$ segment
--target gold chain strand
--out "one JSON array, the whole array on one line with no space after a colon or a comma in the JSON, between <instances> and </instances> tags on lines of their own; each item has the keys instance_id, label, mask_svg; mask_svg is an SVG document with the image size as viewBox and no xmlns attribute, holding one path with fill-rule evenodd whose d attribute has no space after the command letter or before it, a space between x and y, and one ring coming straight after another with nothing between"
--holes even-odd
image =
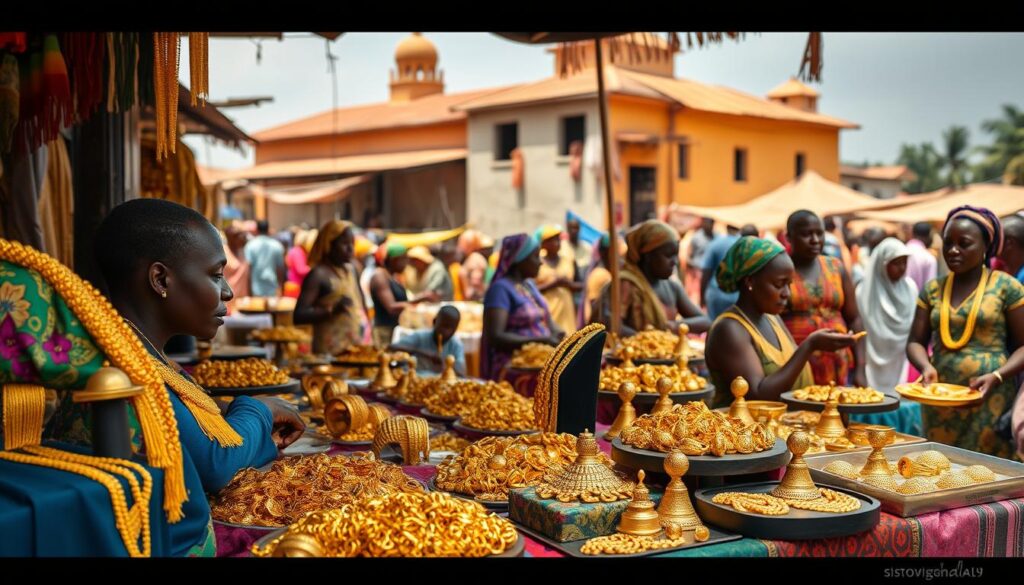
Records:
<instances>
[{"instance_id":1,"label":"gold chain strand","mask_svg":"<svg viewBox=\"0 0 1024 585\"><path fill-rule=\"evenodd\" d=\"M603 329L603 324L591 324L566 337L556 348L552 355L548 359L540 374L535 392L534 403L535 423L538 428L543 431L553 432L557 423L558 387L558 381L569 363L581 349L580 340L594 332Z\"/></svg>"},{"instance_id":2,"label":"gold chain strand","mask_svg":"<svg viewBox=\"0 0 1024 585\"><path fill-rule=\"evenodd\" d=\"M167 143L172 154L176 152L177 130L178 132L177 120L179 92L180 49L181 33L175 32L168 43L168 49L170 53L168 57L168 68L173 62L173 69L167 70L167 83L165 88L170 102L168 109L168 130Z\"/></svg>"},{"instance_id":3,"label":"gold chain strand","mask_svg":"<svg viewBox=\"0 0 1024 585\"><path fill-rule=\"evenodd\" d=\"M153 76L154 90L156 137L156 156L158 161L164 158L166 147L165 143L167 116L167 105L165 101L166 94L163 88L164 81L165 59L164 55L165 41L163 33L153 33L154 51Z\"/></svg>"},{"instance_id":4,"label":"gold chain strand","mask_svg":"<svg viewBox=\"0 0 1024 585\"><path fill-rule=\"evenodd\" d=\"M951 302L955 274L950 273L945 284L942 297L940 311L940 335L943 345L950 350L959 350L967 344L973 335L977 319L988 282L990 273L988 269L983 267L980 281L974 292L974 298L963 332L959 339L953 341L950 329L950 315L952 311Z\"/></svg>"},{"instance_id":5,"label":"gold chain strand","mask_svg":"<svg viewBox=\"0 0 1024 585\"><path fill-rule=\"evenodd\" d=\"M197 32L190 32L189 36L191 99L192 106L196 106L201 102L204 106L209 97L208 49L209 33Z\"/></svg>"},{"instance_id":6,"label":"gold chain strand","mask_svg":"<svg viewBox=\"0 0 1024 585\"><path fill-rule=\"evenodd\" d=\"M90 456L42 446L25 447L25 452L42 457L86 465L119 475L125 478L131 488L134 504L129 510L130 530L131 534L138 535L141 529L145 543L150 542L149 505L152 493L152 476L143 466L128 460L116 458ZM145 556L149 556L149 543L144 545L146 552ZM141 489L136 474L143 479Z\"/></svg>"},{"instance_id":7,"label":"gold chain strand","mask_svg":"<svg viewBox=\"0 0 1024 585\"><path fill-rule=\"evenodd\" d=\"M63 459L52 459L19 453L5 451L0 453L0 458L11 462L41 466L78 474L98 482L108 490L111 500L115 524L130 557L145 557L150 556L151 546L148 527L143 529L143 544L140 550L138 542L138 534L131 533L131 522L125 493L119 481L111 475L87 465L73 462Z\"/></svg>"},{"instance_id":8,"label":"gold chain strand","mask_svg":"<svg viewBox=\"0 0 1024 585\"><path fill-rule=\"evenodd\" d=\"M3 417L4 449L9 450L18 449L27 445L38 445L41 441L45 408L45 390L42 386L31 384L5 384L3 388Z\"/></svg>"},{"instance_id":9,"label":"gold chain strand","mask_svg":"<svg viewBox=\"0 0 1024 585\"><path fill-rule=\"evenodd\" d=\"M146 446L146 455L150 465L164 470L164 508L170 523L182 520L182 505L187 499L182 466L182 449L177 424L168 393L151 357L140 341L122 320L113 306L98 290L53 258L32 248L18 243L0 239L0 259L36 271L50 284L104 353L111 364L125 372L134 383L143 386L144 392L131 399L139 420Z\"/></svg>"}]
</instances>

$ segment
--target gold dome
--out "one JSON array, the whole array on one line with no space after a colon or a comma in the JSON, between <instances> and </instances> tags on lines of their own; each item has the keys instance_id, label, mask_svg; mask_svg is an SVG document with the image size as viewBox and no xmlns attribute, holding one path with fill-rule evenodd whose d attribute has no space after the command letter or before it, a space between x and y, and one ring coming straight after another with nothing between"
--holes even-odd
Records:
<instances>
[{"instance_id":1,"label":"gold dome","mask_svg":"<svg viewBox=\"0 0 1024 585\"><path fill-rule=\"evenodd\" d=\"M437 63L438 55L437 50L433 43L424 37L418 32L414 32L411 36L401 41L396 48L395 57L396 62L411 61L426 63L433 65Z\"/></svg>"}]
</instances>

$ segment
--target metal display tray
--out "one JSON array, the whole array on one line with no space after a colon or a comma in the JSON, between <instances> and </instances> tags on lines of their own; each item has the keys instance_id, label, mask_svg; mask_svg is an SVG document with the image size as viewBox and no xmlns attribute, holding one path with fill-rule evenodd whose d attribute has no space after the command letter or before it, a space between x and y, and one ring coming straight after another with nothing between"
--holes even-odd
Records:
<instances>
[{"instance_id":1,"label":"metal display tray","mask_svg":"<svg viewBox=\"0 0 1024 585\"><path fill-rule=\"evenodd\" d=\"M707 525L710 535L707 541L697 542L693 536L693 531L686 532L686 542L679 546L667 549L652 550L634 554L612 555L607 554L597 555L587 555L581 552L581 548L590 539L564 542L557 541L518 522L514 522L518 531L529 536L535 540L570 557L585 558L632 558L662 555L673 552L733 541L741 539L742 535L730 533Z\"/></svg>"},{"instance_id":2,"label":"metal display tray","mask_svg":"<svg viewBox=\"0 0 1024 585\"><path fill-rule=\"evenodd\" d=\"M687 476L723 476L751 474L774 470L784 466L789 462L791 456L784 441L777 440L770 450L748 454L728 454L721 457L710 455L688 457L689 465ZM648 472L663 473L666 453L657 451L639 449L623 443L620 436L612 440L611 460L629 469L643 469Z\"/></svg>"},{"instance_id":3,"label":"metal display tray","mask_svg":"<svg viewBox=\"0 0 1024 585\"><path fill-rule=\"evenodd\" d=\"M899 398L885 395L882 401L877 403L851 404L841 403L837 405L840 413L847 414L864 414L894 411L899 409L900 402ZM796 410L803 410L820 412L824 410L826 403L822 401L801 400L794 397L794 389L781 394L780 400L791 406Z\"/></svg>"},{"instance_id":4,"label":"metal display tray","mask_svg":"<svg viewBox=\"0 0 1024 585\"><path fill-rule=\"evenodd\" d=\"M915 495L906 495L893 492L854 480L848 479L823 471L824 467L833 461L840 460L848 462L859 469L866 461L868 453L835 453L806 459L813 478L816 482L833 484L870 495L880 500L884 511L903 517L907 517L979 504L1024 497L1024 464L939 443L926 442L916 444L885 447L884 452L889 461L895 461L905 455L912 455L927 450L935 450L945 455L951 462L954 470L971 465L985 465L997 475L997 481Z\"/></svg>"},{"instance_id":5,"label":"metal display tray","mask_svg":"<svg viewBox=\"0 0 1024 585\"><path fill-rule=\"evenodd\" d=\"M842 451L830 451L826 450L813 453L808 452L804 455L805 459L808 458L855 453L868 453L872 450L870 446L856 447ZM900 447L910 445L917 445L928 441L926 438L902 433L894 432L894 442L893 447Z\"/></svg>"}]
</instances>

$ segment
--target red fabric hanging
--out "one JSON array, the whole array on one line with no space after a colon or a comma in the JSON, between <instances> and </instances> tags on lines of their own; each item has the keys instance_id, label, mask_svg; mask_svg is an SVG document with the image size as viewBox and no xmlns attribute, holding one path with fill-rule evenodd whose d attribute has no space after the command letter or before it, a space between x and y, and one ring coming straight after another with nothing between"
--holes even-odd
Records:
<instances>
[{"instance_id":1,"label":"red fabric hanging","mask_svg":"<svg viewBox=\"0 0 1024 585\"><path fill-rule=\"evenodd\" d=\"M24 53L27 46L27 33L23 32L0 32L0 50L6 50L12 53Z\"/></svg>"},{"instance_id":2,"label":"red fabric hanging","mask_svg":"<svg viewBox=\"0 0 1024 585\"><path fill-rule=\"evenodd\" d=\"M104 68L106 56L106 45L104 33L80 32L72 32L63 34L62 42L63 52L66 63L76 117L76 121L81 122L87 120L96 110L104 99Z\"/></svg>"}]
</instances>

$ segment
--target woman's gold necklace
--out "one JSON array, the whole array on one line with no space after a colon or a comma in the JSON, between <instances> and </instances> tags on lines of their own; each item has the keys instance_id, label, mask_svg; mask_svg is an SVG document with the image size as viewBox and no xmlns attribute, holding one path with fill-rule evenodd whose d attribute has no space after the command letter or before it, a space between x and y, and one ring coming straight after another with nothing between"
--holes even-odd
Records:
<instances>
[{"instance_id":1,"label":"woman's gold necklace","mask_svg":"<svg viewBox=\"0 0 1024 585\"><path fill-rule=\"evenodd\" d=\"M973 335L981 305L990 276L990 271L983 266L981 279L974 292L974 296L964 329L959 339L953 340L950 329L950 323L952 292L955 274L950 273L945 284L941 302L940 325L940 337L943 344L948 350L958 350L966 346Z\"/></svg>"}]
</instances>

